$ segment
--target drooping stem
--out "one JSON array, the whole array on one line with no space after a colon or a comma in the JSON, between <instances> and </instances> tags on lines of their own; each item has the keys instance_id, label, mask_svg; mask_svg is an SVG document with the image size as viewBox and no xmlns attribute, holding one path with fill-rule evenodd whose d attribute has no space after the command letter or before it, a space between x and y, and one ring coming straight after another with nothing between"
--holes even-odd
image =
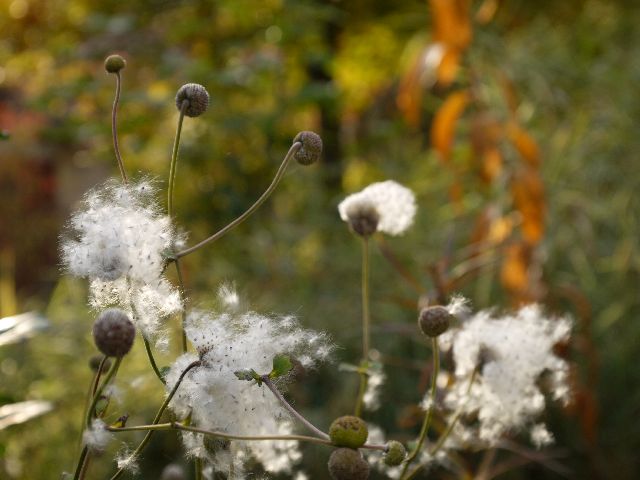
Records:
<instances>
[{"instance_id":1,"label":"drooping stem","mask_svg":"<svg viewBox=\"0 0 640 480\"><path fill-rule=\"evenodd\" d=\"M112 110L112 134L115 154L122 179L125 184L129 181L128 180L119 148L117 129L117 108L119 103L121 88L121 76L119 71L115 72L116 80L116 90Z\"/></svg>"},{"instance_id":2,"label":"drooping stem","mask_svg":"<svg viewBox=\"0 0 640 480\"><path fill-rule=\"evenodd\" d=\"M111 381L115 376L119 368L122 361L122 357L117 357L114 363L102 383L96 391L94 395L91 403L86 415L86 427L91 429L91 424L95 414L95 409L98 402L101 397L103 392L106 387Z\"/></svg>"},{"instance_id":3,"label":"drooping stem","mask_svg":"<svg viewBox=\"0 0 640 480\"><path fill-rule=\"evenodd\" d=\"M303 145L299 142L295 142L290 148L269 186L253 205L240 216L217 232L195 245L175 254L175 257L180 258L189 254L220 238L237 226L243 222L257 210L267 199L273 192L282 178L286 170L288 165L295 154Z\"/></svg>"},{"instance_id":4,"label":"drooping stem","mask_svg":"<svg viewBox=\"0 0 640 480\"><path fill-rule=\"evenodd\" d=\"M175 180L179 147L182 128L184 118L186 109L189 105L189 101L185 99L182 103L180 107L179 117L172 152L170 167L168 187L168 200L167 204L168 216L171 217L173 213L173 199Z\"/></svg>"},{"instance_id":5,"label":"drooping stem","mask_svg":"<svg viewBox=\"0 0 640 480\"><path fill-rule=\"evenodd\" d=\"M362 358L360 368L360 378L359 389L354 412L355 416L360 416L362 411L364 395L366 391L368 382L368 368L370 345L370 329L369 296L369 238L365 236L362 239L362 276L361 280L362 298Z\"/></svg>"},{"instance_id":6,"label":"drooping stem","mask_svg":"<svg viewBox=\"0 0 640 480\"><path fill-rule=\"evenodd\" d=\"M178 281L179 291L182 305L181 316L181 337L183 354L187 352L187 340L185 330L186 320L187 316L186 301L186 295L184 282L179 257L174 259Z\"/></svg>"},{"instance_id":7,"label":"drooping stem","mask_svg":"<svg viewBox=\"0 0 640 480\"><path fill-rule=\"evenodd\" d=\"M161 417L168 406L171 400L177 391L181 383L186 375L191 369L200 365L200 361L195 361L186 367L184 371L183 371L165 400L159 409L151 425L154 426L158 425ZM130 457L135 458L139 455L149 442L155 430L156 429L148 429L147 433L138 446L131 455ZM120 477L125 472L124 468L120 468L110 479L114 480ZM123 430L121 429L109 429L112 431Z\"/></svg>"},{"instance_id":8,"label":"drooping stem","mask_svg":"<svg viewBox=\"0 0 640 480\"><path fill-rule=\"evenodd\" d=\"M166 384L166 380L163 377L157 365L154 357L152 352L150 344L146 337L142 334L143 341L148 358L151 366L156 375L160 381L164 384Z\"/></svg>"},{"instance_id":9,"label":"drooping stem","mask_svg":"<svg viewBox=\"0 0 640 480\"><path fill-rule=\"evenodd\" d=\"M431 385L428 402L427 409L418 439L415 446L405 461L402 473L400 478L406 480L405 475L410 465L415 459L421 450L426 439L434 408L436 399L436 395L437 377L439 373L439 350L437 338L432 338L433 367L431 379Z\"/></svg>"},{"instance_id":10,"label":"drooping stem","mask_svg":"<svg viewBox=\"0 0 640 480\"><path fill-rule=\"evenodd\" d=\"M95 373L91 384L88 389L84 404L84 408L82 418L83 425L85 424L85 420L87 417L87 413L89 406L92 401L94 397L99 384L99 381L106 362L108 358L107 356L103 356L99 364L98 369ZM80 435L78 441L78 448L82 447L83 429L80 429Z\"/></svg>"},{"instance_id":11,"label":"drooping stem","mask_svg":"<svg viewBox=\"0 0 640 480\"><path fill-rule=\"evenodd\" d=\"M263 382L282 404L289 413L298 420L310 430L319 437L326 440L329 439L329 435L316 427L290 405L270 379L267 374L261 377Z\"/></svg>"}]
</instances>

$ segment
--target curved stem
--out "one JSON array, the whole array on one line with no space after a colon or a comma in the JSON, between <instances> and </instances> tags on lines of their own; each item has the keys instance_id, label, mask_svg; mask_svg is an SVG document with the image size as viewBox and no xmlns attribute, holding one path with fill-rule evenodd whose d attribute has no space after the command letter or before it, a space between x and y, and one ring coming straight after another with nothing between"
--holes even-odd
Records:
<instances>
[{"instance_id":1,"label":"curved stem","mask_svg":"<svg viewBox=\"0 0 640 480\"><path fill-rule=\"evenodd\" d=\"M203 476L203 463L201 458L197 457L194 460L195 480L202 480Z\"/></svg>"},{"instance_id":2,"label":"curved stem","mask_svg":"<svg viewBox=\"0 0 640 480\"><path fill-rule=\"evenodd\" d=\"M168 189L168 200L167 204L168 216L172 218L173 210L173 197L177 164L178 153L181 133L185 112L189 104L189 100L184 100L181 105L176 133L173 146L170 167Z\"/></svg>"},{"instance_id":3,"label":"curved stem","mask_svg":"<svg viewBox=\"0 0 640 480\"><path fill-rule=\"evenodd\" d=\"M183 371L165 400L158 411L151 425L158 425L162 415L168 406L171 400L177 391L186 374L193 368L200 365L200 361L195 361L186 367L184 371ZM148 432L138 446L131 455L131 459L138 456L146 446L150 440L155 430L156 429L147 429ZM126 471L122 467L110 478L114 480L118 478ZM112 431L118 431L114 429L108 429ZM123 429L117 429L121 431Z\"/></svg>"},{"instance_id":4,"label":"curved stem","mask_svg":"<svg viewBox=\"0 0 640 480\"><path fill-rule=\"evenodd\" d=\"M120 154L117 131L117 108L119 103L121 88L121 77L119 71L115 73L116 79L116 91L112 109L112 134L115 154L122 179L125 184L129 181L128 180L122 159Z\"/></svg>"},{"instance_id":5,"label":"curved stem","mask_svg":"<svg viewBox=\"0 0 640 480\"><path fill-rule=\"evenodd\" d=\"M324 432L316 427L292 407L282 395L277 388L269 378L268 375L262 376L263 382L282 404L288 412L302 423L311 431L319 437L323 439L328 440L330 436Z\"/></svg>"},{"instance_id":6,"label":"curved stem","mask_svg":"<svg viewBox=\"0 0 640 480\"><path fill-rule=\"evenodd\" d=\"M86 416L86 427L91 429L91 424L95 413L95 409L98 402L101 397L103 392L105 388L115 376L120 366L123 357L117 357L113 365L106 376L104 380L100 386L96 391L94 395Z\"/></svg>"},{"instance_id":7,"label":"curved stem","mask_svg":"<svg viewBox=\"0 0 640 480\"><path fill-rule=\"evenodd\" d=\"M186 306L186 296L184 282L179 258L175 258L174 262L175 262L176 271L178 279L179 291L182 304L181 319L181 336L183 354L187 352L187 340L185 330L186 319L187 315Z\"/></svg>"},{"instance_id":8,"label":"curved stem","mask_svg":"<svg viewBox=\"0 0 640 480\"><path fill-rule=\"evenodd\" d=\"M260 207L273 192L282 178L290 161L298 150L302 147L302 143L295 141L288 151L270 185L254 204L239 217L217 232L204 240L195 245L175 254L175 258L180 258L189 254L199 249L208 244L217 240L244 221Z\"/></svg>"},{"instance_id":9,"label":"curved stem","mask_svg":"<svg viewBox=\"0 0 640 480\"><path fill-rule=\"evenodd\" d=\"M363 401L368 382L368 374L366 370L368 366L370 345L370 324L369 301L369 241L368 237L362 237L362 276L361 280L362 296L362 339L363 345L360 378L359 389L354 412L355 416L360 416L362 411Z\"/></svg>"},{"instance_id":10,"label":"curved stem","mask_svg":"<svg viewBox=\"0 0 640 480\"><path fill-rule=\"evenodd\" d=\"M439 350L437 338L433 337L432 340L433 362L433 368L431 380L431 386L429 398L429 404L421 429L416 446L414 448L407 458L404 465L400 478L406 480L405 475L410 465L415 459L419 453L426 439L434 408L436 397L436 393L437 377L439 373Z\"/></svg>"},{"instance_id":11,"label":"curved stem","mask_svg":"<svg viewBox=\"0 0 640 480\"><path fill-rule=\"evenodd\" d=\"M166 385L166 381L163 377L156 363L148 340L143 333L142 337L145 348L150 364L156 375L161 382Z\"/></svg>"},{"instance_id":12,"label":"curved stem","mask_svg":"<svg viewBox=\"0 0 640 480\"><path fill-rule=\"evenodd\" d=\"M108 358L107 356L103 356L99 364L98 369L95 373L91 384L89 387L84 403L84 408L82 418L83 425L85 424L85 420L87 417L87 413L90 403L93 399L95 395L104 366ZM82 447L84 428L81 428L79 437L77 443L77 448Z\"/></svg>"}]
</instances>

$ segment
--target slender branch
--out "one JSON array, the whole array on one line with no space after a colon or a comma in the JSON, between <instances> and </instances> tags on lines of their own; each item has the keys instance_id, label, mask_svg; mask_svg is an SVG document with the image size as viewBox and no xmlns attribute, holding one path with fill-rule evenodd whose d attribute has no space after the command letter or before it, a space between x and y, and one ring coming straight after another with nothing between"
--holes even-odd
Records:
<instances>
[{"instance_id":1,"label":"slender branch","mask_svg":"<svg viewBox=\"0 0 640 480\"><path fill-rule=\"evenodd\" d=\"M195 475L194 479L197 480L202 480L203 476L203 462L201 458L197 456L194 460L194 465Z\"/></svg>"},{"instance_id":2,"label":"slender branch","mask_svg":"<svg viewBox=\"0 0 640 480\"><path fill-rule=\"evenodd\" d=\"M179 290L182 305L181 318L181 336L183 354L187 352L187 340L185 331L186 319L187 315L186 304L186 295L185 288L180 261L177 257L174 261L175 263L176 271L178 280Z\"/></svg>"},{"instance_id":3,"label":"slender branch","mask_svg":"<svg viewBox=\"0 0 640 480\"><path fill-rule=\"evenodd\" d=\"M84 403L84 408L82 418L83 425L84 425L90 403L93 399L97 390L102 371L106 362L108 357L104 355L100 362L97 370L94 375L92 382L88 389ZM83 436L84 428L81 428L79 437L77 443L77 448L82 448Z\"/></svg>"},{"instance_id":4,"label":"slender branch","mask_svg":"<svg viewBox=\"0 0 640 480\"><path fill-rule=\"evenodd\" d=\"M88 451L88 446L85 445L80 455L76 468L74 475L73 480L79 480L80 476L83 471L86 457L87 457Z\"/></svg>"},{"instance_id":5,"label":"slender branch","mask_svg":"<svg viewBox=\"0 0 640 480\"><path fill-rule=\"evenodd\" d=\"M439 371L439 351L437 337L433 337L432 340L433 364L433 368L431 380L431 387L429 397L429 402L427 410L416 445L406 459L400 479L406 479L411 478L412 472L409 477L404 477L410 465L415 459L419 453L426 439L434 408L436 397L437 378Z\"/></svg>"},{"instance_id":6,"label":"slender branch","mask_svg":"<svg viewBox=\"0 0 640 480\"><path fill-rule=\"evenodd\" d=\"M119 148L118 138L117 131L117 109L120 97L121 87L121 76L119 71L115 72L116 80L116 91L112 109L112 134L115 154L122 179L125 184L129 181L128 180Z\"/></svg>"},{"instance_id":7,"label":"slender branch","mask_svg":"<svg viewBox=\"0 0 640 480\"><path fill-rule=\"evenodd\" d=\"M151 425L155 425L159 424L160 419L168 406L171 400L177 391L185 376L191 369L200 365L200 361L195 361L186 367L184 371L183 371L165 400L158 411ZM131 455L131 458L136 458L146 446L150 440L155 430L156 429L148 429L148 432L138 446ZM124 468L120 468L111 478L111 480L115 480L121 476L124 472ZM115 431L114 429L110 429L111 431Z\"/></svg>"},{"instance_id":8,"label":"slender branch","mask_svg":"<svg viewBox=\"0 0 640 480\"><path fill-rule=\"evenodd\" d=\"M444 445L447 438L448 438L456 424L462 415L463 409L463 405L456 410L452 420L449 423L444 431L440 436L434 447L429 451L429 455L433 457ZM418 464L403 480L409 480L415 476L424 466L423 464ZM472 373L467 387L466 394L468 396L478 371L476 367Z\"/></svg>"},{"instance_id":9,"label":"slender branch","mask_svg":"<svg viewBox=\"0 0 640 480\"><path fill-rule=\"evenodd\" d=\"M113 365L106 376L104 380L100 386L96 391L94 395L86 416L86 424L87 428L91 428L91 424L94 417L96 405L101 397L103 392L106 387L111 381L115 376L120 366L123 357L117 357Z\"/></svg>"},{"instance_id":10,"label":"slender branch","mask_svg":"<svg viewBox=\"0 0 640 480\"><path fill-rule=\"evenodd\" d=\"M143 431L149 430L156 431L177 430L188 431L221 438L228 440L253 441L263 441L280 440L287 441L294 440L330 446L333 446L329 440L320 438L314 436L298 435L243 435L231 434L224 432L204 429L196 427L184 425L178 422L165 423L152 425L143 425L117 428L113 427L106 427L110 432ZM386 445L366 444L359 448L382 451L386 451Z\"/></svg>"},{"instance_id":11,"label":"slender branch","mask_svg":"<svg viewBox=\"0 0 640 480\"><path fill-rule=\"evenodd\" d=\"M166 385L166 381L163 377L155 361L151 348L150 344L146 337L145 337L143 333L142 337L146 352L150 363L153 370L158 378L162 383Z\"/></svg>"},{"instance_id":12,"label":"slender branch","mask_svg":"<svg viewBox=\"0 0 640 480\"><path fill-rule=\"evenodd\" d=\"M360 378L359 389L355 407L355 416L360 416L362 411L363 401L368 382L368 374L367 370L369 357L370 343L370 324L369 301L369 241L368 237L362 237L362 276L361 280L362 298L362 356Z\"/></svg>"},{"instance_id":13,"label":"slender branch","mask_svg":"<svg viewBox=\"0 0 640 480\"><path fill-rule=\"evenodd\" d=\"M170 164L170 168L168 188L168 200L167 204L168 216L171 217L173 213L173 197L177 164L178 153L183 122L186 109L189 105L189 101L185 99L181 104L177 128L172 151L172 155Z\"/></svg>"},{"instance_id":14,"label":"slender branch","mask_svg":"<svg viewBox=\"0 0 640 480\"><path fill-rule=\"evenodd\" d=\"M302 423L311 431L321 438L327 440L329 439L329 435L324 432L316 427L292 407L282 395L267 375L261 377L263 382L282 404L288 412Z\"/></svg>"},{"instance_id":15,"label":"slender branch","mask_svg":"<svg viewBox=\"0 0 640 480\"><path fill-rule=\"evenodd\" d=\"M295 141L288 151L270 185L254 204L239 217L217 232L195 245L175 254L175 257L180 258L189 254L220 238L247 219L251 215L260 207L273 192L282 178L290 161L298 150L302 147L302 143Z\"/></svg>"},{"instance_id":16,"label":"slender branch","mask_svg":"<svg viewBox=\"0 0 640 480\"><path fill-rule=\"evenodd\" d=\"M420 282L416 278L395 254L386 241L383 236L378 236L376 239L376 243L383 256L403 279L419 294L424 293L424 289Z\"/></svg>"}]
</instances>

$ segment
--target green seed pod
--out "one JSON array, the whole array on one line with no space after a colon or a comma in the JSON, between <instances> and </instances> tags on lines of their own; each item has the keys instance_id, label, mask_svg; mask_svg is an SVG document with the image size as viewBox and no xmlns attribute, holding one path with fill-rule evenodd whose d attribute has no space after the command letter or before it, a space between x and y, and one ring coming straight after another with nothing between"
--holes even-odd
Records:
<instances>
[{"instance_id":1,"label":"green seed pod","mask_svg":"<svg viewBox=\"0 0 640 480\"><path fill-rule=\"evenodd\" d=\"M419 315L418 322L421 331L427 336L433 338L438 336L447 331L451 322L452 316L446 308L442 306L430 306L422 309Z\"/></svg>"},{"instance_id":2,"label":"green seed pod","mask_svg":"<svg viewBox=\"0 0 640 480\"><path fill-rule=\"evenodd\" d=\"M406 456L406 450L403 444L394 440L392 440L387 443L385 454L383 458L386 465L391 466L396 466L401 464L404 460Z\"/></svg>"},{"instance_id":3,"label":"green seed pod","mask_svg":"<svg viewBox=\"0 0 640 480\"><path fill-rule=\"evenodd\" d=\"M117 73L121 70L126 67L126 62L124 58L119 55L109 55L105 60L104 64L105 70L109 73Z\"/></svg>"},{"instance_id":4,"label":"green seed pod","mask_svg":"<svg viewBox=\"0 0 640 480\"><path fill-rule=\"evenodd\" d=\"M308 131L302 131L297 134L292 143L298 142L302 143L302 147L295 153L294 157L299 164L304 165L309 165L318 161L321 155L323 147L323 143L321 137L314 132Z\"/></svg>"},{"instance_id":5,"label":"green seed pod","mask_svg":"<svg viewBox=\"0 0 640 480\"><path fill-rule=\"evenodd\" d=\"M194 83L190 83L182 86L177 92L175 100L177 109L180 111L185 100L188 102L187 106L185 110L185 115L191 117L197 117L206 111L209 105L209 95L205 87L199 84Z\"/></svg>"},{"instance_id":6,"label":"green seed pod","mask_svg":"<svg viewBox=\"0 0 640 480\"><path fill-rule=\"evenodd\" d=\"M330 456L328 464L328 468L330 475L333 480L366 480L369 478L370 468L369 464L363 459L360 453L356 450L348 448L338 448Z\"/></svg>"},{"instance_id":7,"label":"green seed pod","mask_svg":"<svg viewBox=\"0 0 640 480\"><path fill-rule=\"evenodd\" d=\"M116 357L121 357L129 352L133 344L135 337L135 327L125 312L116 308L103 311L94 322L93 329L94 340L97 347L104 355Z\"/></svg>"},{"instance_id":8,"label":"green seed pod","mask_svg":"<svg viewBox=\"0 0 640 480\"><path fill-rule=\"evenodd\" d=\"M358 448L365 444L368 437L368 429L366 423L360 418L353 416L342 416L333 421L329 430L329 435L332 443L336 446L354 448Z\"/></svg>"}]
</instances>

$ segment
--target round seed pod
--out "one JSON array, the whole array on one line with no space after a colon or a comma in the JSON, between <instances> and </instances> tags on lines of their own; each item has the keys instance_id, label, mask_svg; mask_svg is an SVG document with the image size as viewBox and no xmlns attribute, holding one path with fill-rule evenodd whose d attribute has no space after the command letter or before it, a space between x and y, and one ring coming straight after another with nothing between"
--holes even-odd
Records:
<instances>
[{"instance_id":1,"label":"round seed pod","mask_svg":"<svg viewBox=\"0 0 640 480\"><path fill-rule=\"evenodd\" d=\"M121 357L129 352L133 344L135 337L135 327L125 312L119 309L114 308L103 311L98 317L94 323L93 330L94 341L98 349L105 355L115 357Z\"/></svg>"},{"instance_id":2,"label":"round seed pod","mask_svg":"<svg viewBox=\"0 0 640 480\"><path fill-rule=\"evenodd\" d=\"M358 203L349 207L346 212L350 228L358 235L367 238L377 231L379 220L379 214L376 208L372 204L366 203Z\"/></svg>"},{"instance_id":3,"label":"round seed pod","mask_svg":"<svg viewBox=\"0 0 640 480\"><path fill-rule=\"evenodd\" d=\"M105 70L109 73L116 73L123 69L126 65L126 61L122 56L115 54L116 55L111 55L106 58L104 64Z\"/></svg>"},{"instance_id":4,"label":"round seed pod","mask_svg":"<svg viewBox=\"0 0 640 480\"><path fill-rule=\"evenodd\" d=\"M295 153L294 157L299 164L304 165L309 165L318 161L321 155L323 147L323 143L321 137L314 132L308 131L302 131L297 134L292 143L298 142L302 143L302 147Z\"/></svg>"},{"instance_id":5,"label":"round seed pod","mask_svg":"<svg viewBox=\"0 0 640 480\"><path fill-rule=\"evenodd\" d=\"M386 465L391 466L396 466L401 464L404 460L406 456L406 450L403 444L394 440L392 440L387 443L386 451L383 459Z\"/></svg>"},{"instance_id":6,"label":"round seed pod","mask_svg":"<svg viewBox=\"0 0 640 480\"><path fill-rule=\"evenodd\" d=\"M362 457L358 451L350 448L337 448L330 456L328 464L328 468L330 475L333 480L368 480L370 472L370 466Z\"/></svg>"},{"instance_id":7,"label":"round seed pod","mask_svg":"<svg viewBox=\"0 0 640 480\"><path fill-rule=\"evenodd\" d=\"M206 111L209 105L209 95L204 86L194 83L189 83L182 86L177 92L175 100L177 109L180 111L185 100L189 103L188 104L185 110L185 115L191 117L197 117Z\"/></svg>"},{"instance_id":8,"label":"round seed pod","mask_svg":"<svg viewBox=\"0 0 640 480\"><path fill-rule=\"evenodd\" d=\"M366 423L358 417L354 416L342 416L333 421L330 427L329 432L330 439L333 444L341 447L358 448L365 444L368 437L368 429Z\"/></svg>"},{"instance_id":9,"label":"round seed pod","mask_svg":"<svg viewBox=\"0 0 640 480\"><path fill-rule=\"evenodd\" d=\"M452 316L446 308L442 306L432 306L421 309L418 319L418 323L421 330L426 336L433 338L438 336L445 332L448 329L451 322Z\"/></svg>"}]
</instances>

